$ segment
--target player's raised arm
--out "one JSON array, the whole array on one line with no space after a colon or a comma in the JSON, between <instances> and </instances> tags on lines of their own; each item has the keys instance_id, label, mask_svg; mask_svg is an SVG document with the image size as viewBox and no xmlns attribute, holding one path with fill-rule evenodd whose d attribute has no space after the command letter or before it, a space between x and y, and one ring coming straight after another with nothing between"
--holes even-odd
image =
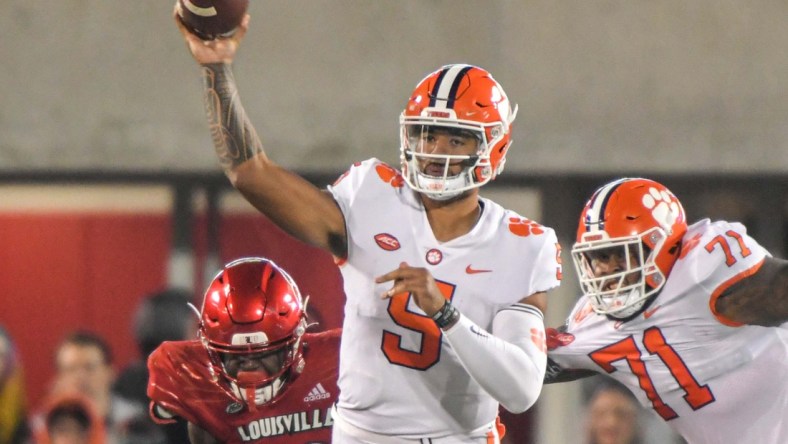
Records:
<instances>
[{"instance_id":1,"label":"player's raised arm","mask_svg":"<svg viewBox=\"0 0 788 444\"><path fill-rule=\"evenodd\" d=\"M716 308L719 313L734 321L746 324L769 326L776 326L788 321L788 261L767 256L757 272L741 280L722 293L716 303Z\"/></svg>"},{"instance_id":2,"label":"player's raised arm","mask_svg":"<svg viewBox=\"0 0 788 444\"><path fill-rule=\"evenodd\" d=\"M208 40L202 40L188 30L174 11L174 18L194 59L201 65L204 88L204 101L212 139L221 165L234 187L238 189L249 202L283 229L304 242L326 249L336 256L344 257L346 248L346 236L343 215L332 197L296 174L282 168L270 160L263 149L262 143L242 106L232 71L232 64L238 47L248 28L249 18L247 14L236 32L231 37Z\"/></svg>"}]
</instances>

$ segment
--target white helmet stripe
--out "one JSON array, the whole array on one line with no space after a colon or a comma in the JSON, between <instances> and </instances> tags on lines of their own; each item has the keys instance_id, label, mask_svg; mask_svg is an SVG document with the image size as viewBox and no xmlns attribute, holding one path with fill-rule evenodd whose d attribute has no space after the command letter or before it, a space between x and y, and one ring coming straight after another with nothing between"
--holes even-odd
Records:
<instances>
[{"instance_id":1,"label":"white helmet stripe","mask_svg":"<svg viewBox=\"0 0 788 444\"><path fill-rule=\"evenodd\" d=\"M604 230L604 215L607 203L614 190L623 182L629 180L625 178L610 183L601 188L593 195L589 204L589 208L586 214L584 223L585 223L587 232L595 232Z\"/></svg>"},{"instance_id":2,"label":"white helmet stripe","mask_svg":"<svg viewBox=\"0 0 788 444\"><path fill-rule=\"evenodd\" d=\"M432 91L432 95L429 106L441 109L453 109L455 97L460 82L467 71L474 66L463 64L449 65L440 75Z\"/></svg>"}]
</instances>

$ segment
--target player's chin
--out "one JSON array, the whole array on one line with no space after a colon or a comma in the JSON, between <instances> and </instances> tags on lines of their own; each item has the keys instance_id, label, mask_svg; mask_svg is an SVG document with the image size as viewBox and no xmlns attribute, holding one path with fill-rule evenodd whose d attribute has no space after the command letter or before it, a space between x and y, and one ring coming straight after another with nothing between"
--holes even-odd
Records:
<instances>
[{"instance_id":1,"label":"player's chin","mask_svg":"<svg viewBox=\"0 0 788 444\"><path fill-rule=\"evenodd\" d=\"M468 190L463 191L458 194L447 199L439 199L432 197L427 193L423 193L425 197L436 203L440 204L440 206L444 206L452 204L469 198L473 196L476 191L476 187Z\"/></svg>"}]
</instances>

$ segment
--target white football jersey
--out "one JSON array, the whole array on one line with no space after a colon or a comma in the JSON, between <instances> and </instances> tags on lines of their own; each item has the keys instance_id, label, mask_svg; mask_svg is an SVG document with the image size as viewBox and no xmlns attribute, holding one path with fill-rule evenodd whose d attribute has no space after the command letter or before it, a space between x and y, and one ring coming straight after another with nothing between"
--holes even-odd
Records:
<instances>
[{"instance_id":1,"label":"white football jersey","mask_svg":"<svg viewBox=\"0 0 788 444\"><path fill-rule=\"evenodd\" d=\"M435 238L418 195L406 186L398 171L375 158L356 164L330 188L345 217L348 236L348 257L340 265L347 299L340 356L340 396L338 408L344 420L357 427L375 432L406 437L434 437L467 432L494 421L499 405L467 373L433 321L405 293L385 300L380 296L392 287L392 282L376 284L375 278L396 269L403 262L430 270L440 289L464 315L489 332L496 312L534 293L546 291L558 286L561 272L558 256L559 249L554 231L522 217L487 199L479 198L483 209L480 219L469 233L448 242L439 242Z\"/></svg>"},{"instance_id":2,"label":"white football jersey","mask_svg":"<svg viewBox=\"0 0 788 444\"><path fill-rule=\"evenodd\" d=\"M715 302L721 293L735 283L757 271L769 253L747 234L744 226L738 223L711 222L707 219L690 226L683 240L683 249L662 290L646 310L636 318L623 324L594 313L584 297L577 304L567 321L568 333L574 336L565 336L561 346L549 352L549 357L564 369L591 369L609 375L626 385L646 407L651 408L690 443L737 444L743 443L788 444L788 330L785 325L773 328L737 324L715 313Z\"/></svg>"}]
</instances>

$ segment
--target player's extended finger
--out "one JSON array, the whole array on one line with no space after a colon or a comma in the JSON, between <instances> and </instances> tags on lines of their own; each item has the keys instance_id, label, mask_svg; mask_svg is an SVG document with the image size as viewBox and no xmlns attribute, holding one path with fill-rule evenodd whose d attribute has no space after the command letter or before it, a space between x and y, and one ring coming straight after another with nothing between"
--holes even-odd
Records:
<instances>
[{"instance_id":1,"label":"player's extended finger","mask_svg":"<svg viewBox=\"0 0 788 444\"><path fill-rule=\"evenodd\" d=\"M381 294L380 297L382 299L386 299L390 298L399 293L397 289L397 285L394 285L388 290Z\"/></svg>"},{"instance_id":2,"label":"player's extended finger","mask_svg":"<svg viewBox=\"0 0 788 444\"><path fill-rule=\"evenodd\" d=\"M379 283L383 283L397 279L398 274L398 270L393 270L395 271L392 271L382 275L375 278L375 282L379 284Z\"/></svg>"},{"instance_id":3,"label":"player's extended finger","mask_svg":"<svg viewBox=\"0 0 788 444\"><path fill-rule=\"evenodd\" d=\"M401 262L398 268L375 278L375 283L382 283L394 280L400 279L404 279L408 275L408 271L410 268L406 262Z\"/></svg>"},{"instance_id":4,"label":"player's extended finger","mask_svg":"<svg viewBox=\"0 0 788 444\"><path fill-rule=\"evenodd\" d=\"M397 279L390 289L381 294L381 299L385 299L390 298L402 293L409 293L409 283L405 280L401 279Z\"/></svg>"},{"instance_id":5,"label":"player's extended finger","mask_svg":"<svg viewBox=\"0 0 788 444\"><path fill-rule=\"evenodd\" d=\"M250 18L250 14L246 13L236 31L232 37L236 42L240 42L244 37L248 29Z\"/></svg>"}]
</instances>

